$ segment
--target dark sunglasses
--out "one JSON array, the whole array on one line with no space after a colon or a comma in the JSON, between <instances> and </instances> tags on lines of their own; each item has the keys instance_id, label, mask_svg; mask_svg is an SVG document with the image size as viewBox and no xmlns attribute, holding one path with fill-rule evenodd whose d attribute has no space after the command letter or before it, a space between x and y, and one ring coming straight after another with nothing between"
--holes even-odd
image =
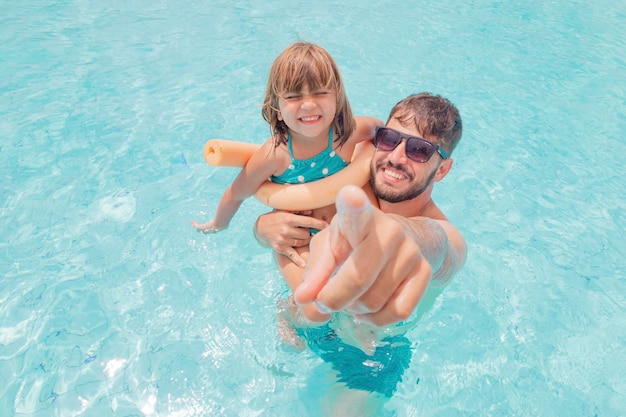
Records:
<instances>
[{"instance_id":1,"label":"dark sunglasses","mask_svg":"<svg viewBox=\"0 0 626 417\"><path fill-rule=\"evenodd\" d=\"M450 156L439 146L425 139L418 137L408 135L387 127L378 126L376 130L374 141L374 145L379 149L387 152L392 151L400 144L404 137L406 140L405 151L408 158L417 162L424 163L428 161L436 151L444 160Z\"/></svg>"}]
</instances>

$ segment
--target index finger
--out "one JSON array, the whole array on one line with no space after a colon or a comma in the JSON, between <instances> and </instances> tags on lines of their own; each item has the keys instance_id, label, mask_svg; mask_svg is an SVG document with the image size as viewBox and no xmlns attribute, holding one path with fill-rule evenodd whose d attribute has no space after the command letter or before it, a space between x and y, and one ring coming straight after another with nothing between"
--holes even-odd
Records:
<instances>
[{"instance_id":1,"label":"index finger","mask_svg":"<svg viewBox=\"0 0 626 417\"><path fill-rule=\"evenodd\" d=\"M299 305L307 305L315 301L318 293L332 275L337 265L337 261L333 253L328 247L328 243L330 236L329 230L326 229L319 232L311 241L309 254L303 274L303 281L294 292L294 301Z\"/></svg>"},{"instance_id":2,"label":"index finger","mask_svg":"<svg viewBox=\"0 0 626 417\"><path fill-rule=\"evenodd\" d=\"M380 273L382 263L380 258L385 256L384 251L377 240L373 239L364 239L355 249L351 250L350 254L345 261L335 270L332 278L320 290L317 296L317 301L323 305L327 306L330 310L335 311L343 310L361 297L375 283L376 279Z\"/></svg>"},{"instance_id":3,"label":"index finger","mask_svg":"<svg viewBox=\"0 0 626 417\"><path fill-rule=\"evenodd\" d=\"M366 195L359 187L347 186L340 191L337 198L337 214L331 223L330 227L313 240L307 265L304 272L303 283L298 289L295 300L303 305L316 300L332 310L337 310L357 297L370 285L375 276L369 275L369 279L352 281L349 274L347 280L341 272L352 265L355 261L359 261L363 256L367 257L360 248L360 243L368 233L372 216L372 208ZM339 265L340 273L328 282ZM322 298L316 293L321 292L330 296Z\"/></svg>"}]
</instances>

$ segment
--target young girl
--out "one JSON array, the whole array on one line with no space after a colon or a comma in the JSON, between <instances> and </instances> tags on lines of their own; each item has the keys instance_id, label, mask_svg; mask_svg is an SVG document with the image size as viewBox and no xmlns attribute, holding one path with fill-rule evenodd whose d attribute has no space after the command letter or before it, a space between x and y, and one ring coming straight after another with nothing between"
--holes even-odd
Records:
<instances>
[{"instance_id":1,"label":"young girl","mask_svg":"<svg viewBox=\"0 0 626 417\"><path fill-rule=\"evenodd\" d=\"M336 173L347 166L358 143L373 138L376 126L384 124L380 120L368 117L353 117L337 65L328 52L319 46L305 42L297 42L284 50L274 61L270 70L262 112L264 118L269 124L273 134L250 159L223 195L214 218L203 225L193 220L192 226L203 233L213 233L226 228L243 201L254 194L266 179L283 184L293 184L314 181ZM301 283L302 270L284 256L275 252L277 264L292 291ZM329 221L335 213L334 205L313 210L314 217ZM329 317L318 312L313 306L309 306L304 313L312 321L326 321ZM305 258L309 247L303 247L298 250Z\"/></svg>"}]
</instances>

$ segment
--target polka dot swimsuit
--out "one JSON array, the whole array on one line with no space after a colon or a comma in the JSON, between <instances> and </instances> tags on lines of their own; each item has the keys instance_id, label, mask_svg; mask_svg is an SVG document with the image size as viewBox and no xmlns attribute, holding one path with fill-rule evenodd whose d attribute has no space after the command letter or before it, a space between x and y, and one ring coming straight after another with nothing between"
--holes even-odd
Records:
<instances>
[{"instance_id":1,"label":"polka dot swimsuit","mask_svg":"<svg viewBox=\"0 0 626 417\"><path fill-rule=\"evenodd\" d=\"M332 127L329 133L328 147L325 150L309 159L301 160L295 159L293 155L291 135L288 136L288 144L291 160L290 166L281 174L277 176L273 176L269 179L273 182L281 184L296 184L314 181L336 173L348 165L332 148Z\"/></svg>"}]
</instances>

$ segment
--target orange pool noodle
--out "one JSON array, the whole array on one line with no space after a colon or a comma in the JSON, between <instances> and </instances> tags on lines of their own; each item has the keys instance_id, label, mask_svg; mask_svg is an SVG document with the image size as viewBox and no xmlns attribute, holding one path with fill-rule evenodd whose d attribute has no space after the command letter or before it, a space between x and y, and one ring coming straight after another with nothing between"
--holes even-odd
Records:
<instances>
[{"instance_id":1,"label":"orange pool noodle","mask_svg":"<svg viewBox=\"0 0 626 417\"><path fill-rule=\"evenodd\" d=\"M243 167L247 162L254 152L260 148L260 145L243 142L218 139L211 139L206 142L204 149L204 156L207 163L214 166L239 167Z\"/></svg>"},{"instance_id":2,"label":"orange pool noodle","mask_svg":"<svg viewBox=\"0 0 626 417\"><path fill-rule=\"evenodd\" d=\"M276 209L289 210L302 210L313 209L326 206L334 203L336 195L340 188L348 184L362 186L369 180L369 164L374 151L373 144L365 142L356 147L352 161L346 168L328 177L308 183L298 184L277 184L266 180L254 196L260 202ZM259 149L260 145L252 144L243 142L217 139L211 139L205 143L204 156L207 163L214 166L237 167L242 168L247 162L254 152Z\"/></svg>"}]
</instances>

